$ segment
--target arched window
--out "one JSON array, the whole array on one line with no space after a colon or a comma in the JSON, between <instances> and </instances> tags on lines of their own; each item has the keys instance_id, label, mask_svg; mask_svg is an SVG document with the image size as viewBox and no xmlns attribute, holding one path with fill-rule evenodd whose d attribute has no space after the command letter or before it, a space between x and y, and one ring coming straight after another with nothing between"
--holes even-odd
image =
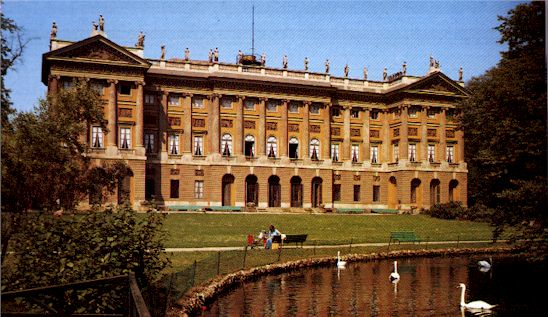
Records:
<instances>
[{"instance_id":1,"label":"arched window","mask_svg":"<svg viewBox=\"0 0 548 317\"><path fill-rule=\"evenodd\" d=\"M310 158L313 160L319 160L320 142L319 140L314 138L310 142Z\"/></svg>"},{"instance_id":2,"label":"arched window","mask_svg":"<svg viewBox=\"0 0 548 317\"><path fill-rule=\"evenodd\" d=\"M289 157L293 159L298 159L299 155L298 154L298 150L299 142L297 138L293 137L289 139Z\"/></svg>"},{"instance_id":3,"label":"arched window","mask_svg":"<svg viewBox=\"0 0 548 317\"><path fill-rule=\"evenodd\" d=\"M277 139L273 136L272 136L267 139L267 147L266 152L267 150L267 156L271 158L276 158L277 156Z\"/></svg>"},{"instance_id":4,"label":"arched window","mask_svg":"<svg viewBox=\"0 0 548 317\"><path fill-rule=\"evenodd\" d=\"M227 157L231 156L232 150L232 138L230 134L225 134L222 136L221 143L221 147L222 155Z\"/></svg>"},{"instance_id":5,"label":"arched window","mask_svg":"<svg viewBox=\"0 0 548 317\"><path fill-rule=\"evenodd\" d=\"M245 138L245 149L244 147L245 152L245 156L249 157L253 157L255 153L255 140L254 136L250 135L247 135Z\"/></svg>"}]
</instances>

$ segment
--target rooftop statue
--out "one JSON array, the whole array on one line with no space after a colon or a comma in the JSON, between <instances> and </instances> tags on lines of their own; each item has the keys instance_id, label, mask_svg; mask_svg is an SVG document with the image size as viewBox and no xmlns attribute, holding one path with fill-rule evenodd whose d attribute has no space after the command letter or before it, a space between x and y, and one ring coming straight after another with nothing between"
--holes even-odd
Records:
<instances>
[{"instance_id":1,"label":"rooftop statue","mask_svg":"<svg viewBox=\"0 0 548 317\"><path fill-rule=\"evenodd\" d=\"M459 75L458 79L459 81L463 81L463 69L461 66L459 69Z\"/></svg>"},{"instance_id":2,"label":"rooftop statue","mask_svg":"<svg viewBox=\"0 0 548 317\"><path fill-rule=\"evenodd\" d=\"M348 77L349 71L349 67L347 63L344 68L344 76L347 77Z\"/></svg>"},{"instance_id":3,"label":"rooftop statue","mask_svg":"<svg viewBox=\"0 0 548 317\"><path fill-rule=\"evenodd\" d=\"M266 62L266 55L264 51L261 55L261 60L260 58L261 66L265 66Z\"/></svg>"},{"instance_id":4,"label":"rooftop statue","mask_svg":"<svg viewBox=\"0 0 548 317\"><path fill-rule=\"evenodd\" d=\"M368 76L368 71L367 67L364 66L363 72L364 78L364 80L367 80Z\"/></svg>"},{"instance_id":5,"label":"rooftop statue","mask_svg":"<svg viewBox=\"0 0 548 317\"><path fill-rule=\"evenodd\" d=\"M307 57L305 57L304 62L304 69L307 70L308 70L308 64L309 62Z\"/></svg>"},{"instance_id":6,"label":"rooftop statue","mask_svg":"<svg viewBox=\"0 0 548 317\"><path fill-rule=\"evenodd\" d=\"M210 49L208 55L208 59L210 63L213 62L213 51L214 50Z\"/></svg>"},{"instance_id":7,"label":"rooftop statue","mask_svg":"<svg viewBox=\"0 0 548 317\"><path fill-rule=\"evenodd\" d=\"M50 35L50 39L55 39L57 36L57 27L56 22L53 22Z\"/></svg>"},{"instance_id":8,"label":"rooftop statue","mask_svg":"<svg viewBox=\"0 0 548 317\"><path fill-rule=\"evenodd\" d=\"M104 32L104 19L102 15L100 15L99 18L99 30L102 32Z\"/></svg>"},{"instance_id":9,"label":"rooftop statue","mask_svg":"<svg viewBox=\"0 0 548 317\"><path fill-rule=\"evenodd\" d=\"M238 50L237 61L238 64L241 64L243 56L244 55L242 51L240 50Z\"/></svg>"},{"instance_id":10,"label":"rooftop statue","mask_svg":"<svg viewBox=\"0 0 548 317\"><path fill-rule=\"evenodd\" d=\"M145 36L142 31L141 31L138 36L137 43L136 42L136 47L144 47L144 42Z\"/></svg>"},{"instance_id":11,"label":"rooftop statue","mask_svg":"<svg viewBox=\"0 0 548 317\"><path fill-rule=\"evenodd\" d=\"M386 66L383 71L383 81L386 81L388 76L387 70Z\"/></svg>"},{"instance_id":12,"label":"rooftop statue","mask_svg":"<svg viewBox=\"0 0 548 317\"><path fill-rule=\"evenodd\" d=\"M188 46L185 50L184 57L185 55L185 61L189 61L190 57L190 52L188 48Z\"/></svg>"},{"instance_id":13,"label":"rooftop statue","mask_svg":"<svg viewBox=\"0 0 548 317\"><path fill-rule=\"evenodd\" d=\"M215 62L218 62L219 60L219 51L217 47L216 47L214 51L214 58Z\"/></svg>"},{"instance_id":14,"label":"rooftop statue","mask_svg":"<svg viewBox=\"0 0 548 317\"><path fill-rule=\"evenodd\" d=\"M405 76L407 69L407 65L405 61L404 60L402 67L402 71Z\"/></svg>"},{"instance_id":15,"label":"rooftop statue","mask_svg":"<svg viewBox=\"0 0 548 317\"><path fill-rule=\"evenodd\" d=\"M325 64L325 73L329 73L330 65L329 59L326 59Z\"/></svg>"},{"instance_id":16,"label":"rooftop statue","mask_svg":"<svg viewBox=\"0 0 548 317\"><path fill-rule=\"evenodd\" d=\"M161 53L160 60L164 60L165 58L166 48L165 50L165 45L162 45L161 48Z\"/></svg>"},{"instance_id":17,"label":"rooftop statue","mask_svg":"<svg viewBox=\"0 0 548 317\"><path fill-rule=\"evenodd\" d=\"M288 60L287 55L284 55L283 58L282 62L284 70L285 69L289 68L288 67Z\"/></svg>"}]
</instances>

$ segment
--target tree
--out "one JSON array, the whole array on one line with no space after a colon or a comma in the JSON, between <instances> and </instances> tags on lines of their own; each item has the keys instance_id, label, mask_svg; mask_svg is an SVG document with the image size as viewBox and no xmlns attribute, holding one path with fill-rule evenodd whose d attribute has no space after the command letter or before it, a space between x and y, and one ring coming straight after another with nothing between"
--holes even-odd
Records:
<instances>
[{"instance_id":1,"label":"tree","mask_svg":"<svg viewBox=\"0 0 548 317\"><path fill-rule=\"evenodd\" d=\"M470 98L462 103L461 124L466 136L466 158L469 168L469 191L472 208L490 210L495 239L510 226L515 234L513 238L519 239L542 238L546 231L548 203L546 145L547 112L545 40L545 7L543 2L535 2L528 4L521 4L508 12L508 16L499 18L502 24L496 28L501 34L500 43L508 43L508 51L502 53L502 58L498 65L481 76L472 78L466 86L472 93Z\"/></svg>"}]
</instances>

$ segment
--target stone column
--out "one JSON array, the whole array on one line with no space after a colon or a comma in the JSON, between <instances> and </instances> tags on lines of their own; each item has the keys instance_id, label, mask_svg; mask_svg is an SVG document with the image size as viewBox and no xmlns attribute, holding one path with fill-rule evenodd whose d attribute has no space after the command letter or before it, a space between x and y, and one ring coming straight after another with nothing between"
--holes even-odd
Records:
<instances>
[{"instance_id":1,"label":"stone column","mask_svg":"<svg viewBox=\"0 0 548 317\"><path fill-rule=\"evenodd\" d=\"M169 145L167 133L168 127L168 100L169 92L163 90L162 99L162 106L159 117L159 140L158 144L161 149L161 155L162 159L167 159L168 147Z\"/></svg>"},{"instance_id":2,"label":"stone column","mask_svg":"<svg viewBox=\"0 0 548 317\"><path fill-rule=\"evenodd\" d=\"M60 76L53 75L49 75L48 78L48 94L52 95L56 95L58 92L58 88Z\"/></svg>"},{"instance_id":3,"label":"stone column","mask_svg":"<svg viewBox=\"0 0 548 317\"><path fill-rule=\"evenodd\" d=\"M421 162L422 161L427 161L428 159L428 152L427 154L428 149L427 128L427 117L428 107L423 107L421 113L421 126L420 130L421 136L420 157Z\"/></svg>"},{"instance_id":4,"label":"stone column","mask_svg":"<svg viewBox=\"0 0 548 317\"><path fill-rule=\"evenodd\" d=\"M184 113L183 124L183 139L184 137L183 146L183 153L187 155L192 155L192 149L193 145L192 138L192 94L184 94L183 109Z\"/></svg>"},{"instance_id":5,"label":"stone column","mask_svg":"<svg viewBox=\"0 0 548 317\"><path fill-rule=\"evenodd\" d=\"M243 154L244 131L244 127L243 122L244 122L243 107L243 103L245 99L245 96L237 96L238 100L236 104L236 114L235 127L234 146L235 156L242 156Z\"/></svg>"},{"instance_id":6,"label":"stone column","mask_svg":"<svg viewBox=\"0 0 548 317\"><path fill-rule=\"evenodd\" d=\"M343 109L343 117L344 121L342 150L341 157L342 161L346 161L350 159L351 158L350 149L351 149L350 145L351 141L350 136L350 115L351 107L349 106L344 106Z\"/></svg>"},{"instance_id":7,"label":"stone column","mask_svg":"<svg viewBox=\"0 0 548 317\"><path fill-rule=\"evenodd\" d=\"M379 159L378 163L386 163L390 161L390 137L389 116L389 112L386 108L382 112L382 147L379 154Z\"/></svg>"},{"instance_id":8,"label":"stone column","mask_svg":"<svg viewBox=\"0 0 548 317\"><path fill-rule=\"evenodd\" d=\"M145 155L144 142L144 105L143 87L145 83L141 81L136 82L137 87L136 106L135 127L136 143L135 141L136 149L136 153L139 155Z\"/></svg>"},{"instance_id":9,"label":"stone column","mask_svg":"<svg viewBox=\"0 0 548 317\"><path fill-rule=\"evenodd\" d=\"M117 133L118 135L117 126L117 88L118 80L109 80L108 82L110 85L109 89L108 112L107 116L108 124L107 126L109 130L107 137L107 146L116 148L117 144Z\"/></svg>"},{"instance_id":10,"label":"stone column","mask_svg":"<svg viewBox=\"0 0 548 317\"><path fill-rule=\"evenodd\" d=\"M400 131L400 141L398 146L399 154L399 158L405 160L409 160L408 131L408 105L404 105L401 109L400 120L401 120ZM416 160L420 160L416 155L415 158Z\"/></svg>"},{"instance_id":11,"label":"stone column","mask_svg":"<svg viewBox=\"0 0 548 317\"><path fill-rule=\"evenodd\" d=\"M279 147L280 151L280 157L285 158L288 156L288 114L289 100L283 100L282 102L281 117L280 125L279 129L280 133Z\"/></svg>"},{"instance_id":12,"label":"stone column","mask_svg":"<svg viewBox=\"0 0 548 317\"><path fill-rule=\"evenodd\" d=\"M457 147L455 155L455 162L459 163L463 163L464 161L464 150L465 152L464 145L464 131L460 129L459 129L455 131L455 135L458 143L457 142ZM445 158L445 153L444 155L444 160Z\"/></svg>"},{"instance_id":13,"label":"stone column","mask_svg":"<svg viewBox=\"0 0 548 317\"><path fill-rule=\"evenodd\" d=\"M370 121L369 123L370 117L370 109L366 108L364 112L364 116L365 116L363 123L362 131L363 135L362 137L363 141L363 151L362 156L364 161L369 161L370 159Z\"/></svg>"},{"instance_id":14,"label":"stone column","mask_svg":"<svg viewBox=\"0 0 548 317\"><path fill-rule=\"evenodd\" d=\"M439 147L437 150L436 157L440 159L439 161L446 161L445 153L446 149L446 108L442 108L442 110L440 114L440 125L438 133L439 133Z\"/></svg>"},{"instance_id":15,"label":"stone column","mask_svg":"<svg viewBox=\"0 0 548 317\"><path fill-rule=\"evenodd\" d=\"M330 150L331 144L331 111L332 103L328 102L324 104L323 117L324 124L324 128L322 144L323 144L322 151L322 159L326 160L330 159L331 153L330 155L331 148Z\"/></svg>"},{"instance_id":16,"label":"stone column","mask_svg":"<svg viewBox=\"0 0 548 317\"><path fill-rule=\"evenodd\" d=\"M210 105L209 125L210 147L210 153L216 154L220 153L220 103L219 101L221 96L218 94L212 94L208 101Z\"/></svg>"},{"instance_id":17,"label":"stone column","mask_svg":"<svg viewBox=\"0 0 548 317\"><path fill-rule=\"evenodd\" d=\"M303 116L303 127L301 135L302 135L303 148L304 152L302 158L306 158L310 159L310 155L309 144L310 143L309 136L309 110L310 102L306 101L304 102L303 103L303 109L304 113ZM318 156L320 156L320 153L318 153Z\"/></svg>"},{"instance_id":18,"label":"stone column","mask_svg":"<svg viewBox=\"0 0 548 317\"><path fill-rule=\"evenodd\" d=\"M257 149L256 153L257 157L262 157L266 156L266 150L265 146L266 142L266 104L267 98L259 98L259 121L258 132Z\"/></svg>"}]
</instances>

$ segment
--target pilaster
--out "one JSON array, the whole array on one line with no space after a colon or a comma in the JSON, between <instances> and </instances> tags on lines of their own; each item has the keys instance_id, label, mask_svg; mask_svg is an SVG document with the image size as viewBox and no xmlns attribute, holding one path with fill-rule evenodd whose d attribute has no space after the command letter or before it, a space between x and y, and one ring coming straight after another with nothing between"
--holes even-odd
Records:
<instances>
[{"instance_id":1,"label":"pilaster","mask_svg":"<svg viewBox=\"0 0 548 317\"><path fill-rule=\"evenodd\" d=\"M408 125L408 107L409 106L405 105L400 108L401 112L400 117L401 122L400 129L400 140L398 149L399 151L399 158L406 161L409 159ZM415 159L419 159L416 156Z\"/></svg>"},{"instance_id":2,"label":"pilaster","mask_svg":"<svg viewBox=\"0 0 548 317\"><path fill-rule=\"evenodd\" d=\"M144 125L144 101L143 88L146 83L139 81L135 83L137 87L136 114L135 130L136 138L135 146L136 150L136 154L143 156L145 155L144 142L144 135L143 137L144 131L143 129Z\"/></svg>"},{"instance_id":3,"label":"pilaster","mask_svg":"<svg viewBox=\"0 0 548 317\"><path fill-rule=\"evenodd\" d=\"M280 140L279 144L280 154L281 158L286 158L288 155L288 114L289 100L283 100L282 103L281 110L280 133Z\"/></svg>"},{"instance_id":4,"label":"pilaster","mask_svg":"<svg viewBox=\"0 0 548 317\"><path fill-rule=\"evenodd\" d=\"M184 114L183 123L183 153L186 155L192 155L192 145L193 147L192 136L192 94L184 94L183 109Z\"/></svg>"},{"instance_id":5,"label":"pilaster","mask_svg":"<svg viewBox=\"0 0 548 317\"><path fill-rule=\"evenodd\" d=\"M323 135L324 139L322 141L323 146L322 149L322 159L326 160L330 158L331 136L331 108L332 104L330 103L325 103L324 106L323 118L324 124L324 131Z\"/></svg>"},{"instance_id":6,"label":"pilaster","mask_svg":"<svg viewBox=\"0 0 548 317\"><path fill-rule=\"evenodd\" d=\"M218 94L212 94L209 98L208 102L210 106L209 125L210 147L210 153L215 154L221 153L220 152L220 97L222 97Z\"/></svg>"},{"instance_id":7,"label":"pilaster","mask_svg":"<svg viewBox=\"0 0 548 317\"><path fill-rule=\"evenodd\" d=\"M303 126L302 137L304 148L303 146L304 153L303 158L310 158L310 152L309 147L310 143L309 136L309 107L311 103L307 101L306 101L304 102L303 103L303 112L304 110L303 119ZM320 144L320 146L326 146L321 144Z\"/></svg>"},{"instance_id":8,"label":"pilaster","mask_svg":"<svg viewBox=\"0 0 548 317\"><path fill-rule=\"evenodd\" d=\"M244 131L243 124L244 120L243 113L243 103L245 99L245 96L237 96L236 111L235 129L234 144L234 150L236 156L243 156L243 137Z\"/></svg>"},{"instance_id":9,"label":"pilaster","mask_svg":"<svg viewBox=\"0 0 548 317\"><path fill-rule=\"evenodd\" d=\"M350 114L351 108L350 106L346 106L344 107L343 108L343 113L344 125L342 149L341 158L343 161L347 161L351 158L350 149Z\"/></svg>"},{"instance_id":10,"label":"pilaster","mask_svg":"<svg viewBox=\"0 0 548 317\"><path fill-rule=\"evenodd\" d=\"M117 92L117 88L118 80L109 80L109 94L107 118L108 122L107 126L109 131L107 135L107 145L110 149L108 154L113 154L117 153Z\"/></svg>"},{"instance_id":11,"label":"pilaster","mask_svg":"<svg viewBox=\"0 0 548 317\"><path fill-rule=\"evenodd\" d=\"M268 99L263 97L259 99L259 119L257 147L257 156L260 157L266 156L266 150L265 146L266 140L266 103Z\"/></svg>"}]
</instances>

